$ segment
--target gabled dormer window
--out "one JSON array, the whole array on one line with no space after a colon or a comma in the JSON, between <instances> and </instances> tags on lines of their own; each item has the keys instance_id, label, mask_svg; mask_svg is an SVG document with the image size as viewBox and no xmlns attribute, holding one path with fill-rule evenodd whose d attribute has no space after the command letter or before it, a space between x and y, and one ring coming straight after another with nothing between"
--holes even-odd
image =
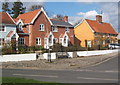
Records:
<instances>
[{"instance_id":1,"label":"gabled dormer window","mask_svg":"<svg viewBox=\"0 0 120 85\"><path fill-rule=\"evenodd\" d=\"M22 25L21 21L18 25L19 32L20 31L22 31Z\"/></svg>"},{"instance_id":2,"label":"gabled dormer window","mask_svg":"<svg viewBox=\"0 0 120 85\"><path fill-rule=\"evenodd\" d=\"M0 26L0 32L5 32L6 31L6 27L4 26Z\"/></svg>"},{"instance_id":3,"label":"gabled dormer window","mask_svg":"<svg viewBox=\"0 0 120 85\"><path fill-rule=\"evenodd\" d=\"M52 28L52 32L58 32L58 30L57 26L53 26Z\"/></svg>"},{"instance_id":4,"label":"gabled dormer window","mask_svg":"<svg viewBox=\"0 0 120 85\"><path fill-rule=\"evenodd\" d=\"M69 32L69 28L67 26L65 30L67 32Z\"/></svg>"},{"instance_id":5,"label":"gabled dormer window","mask_svg":"<svg viewBox=\"0 0 120 85\"><path fill-rule=\"evenodd\" d=\"M43 31L44 31L44 24L40 24L40 29L38 30Z\"/></svg>"}]
</instances>

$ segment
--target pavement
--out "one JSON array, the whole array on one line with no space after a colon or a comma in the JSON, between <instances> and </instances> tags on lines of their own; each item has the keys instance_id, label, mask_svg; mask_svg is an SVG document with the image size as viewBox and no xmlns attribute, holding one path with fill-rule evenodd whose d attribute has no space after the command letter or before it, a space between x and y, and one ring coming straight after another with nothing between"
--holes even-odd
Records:
<instances>
[{"instance_id":1,"label":"pavement","mask_svg":"<svg viewBox=\"0 0 120 85\"><path fill-rule=\"evenodd\" d=\"M13 68L18 69L32 69L47 70L57 70L55 69L60 70L67 70L65 69L69 70L67 69L72 70L82 68L84 68L96 65L97 64L99 64L108 60L112 58L115 58L113 57L118 55L118 54L116 51L115 53L111 53L106 55L92 56L87 56L83 57L85 56L73 58L68 58L60 59L52 60L52 62L50 63L46 60L41 60L27 61L11 62L6 62L2 63L2 65L0 67L3 68L8 68L15 69Z\"/></svg>"},{"instance_id":2,"label":"pavement","mask_svg":"<svg viewBox=\"0 0 120 85\"><path fill-rule=\"evenodd\" d=\"M4 77L22 77L32 79L43 81L55 82L66 83L117 83L118 81L118 55L113 55L115 56L105 61L88 67L84 68L79 68L71 70L64 69L62 70L53 69L49 70L32 69L20 69L4 68L2 71L3 78Z\"/></svg>"}]
</instances>

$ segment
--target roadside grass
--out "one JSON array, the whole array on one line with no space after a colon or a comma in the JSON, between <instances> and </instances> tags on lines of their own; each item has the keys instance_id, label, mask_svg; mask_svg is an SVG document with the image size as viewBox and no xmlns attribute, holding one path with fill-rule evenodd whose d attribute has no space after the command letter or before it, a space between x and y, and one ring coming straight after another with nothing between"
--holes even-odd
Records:
<instances>
[{"instance_id":1,"label":"roadside grass","mask_svg":"<svg viewBox=\"0 0 120 85\"><path fill-rule=\"evenodd\" d=\"M51 82L39 81L31 79L22 78L12 77L2 77L2 85L71 85L71 84L67 84L61 83ZM1 78L0 77L0 79L1 79ZM72 85L73 85L74 84L72 84Z\"/></svg>"}]
</instances>

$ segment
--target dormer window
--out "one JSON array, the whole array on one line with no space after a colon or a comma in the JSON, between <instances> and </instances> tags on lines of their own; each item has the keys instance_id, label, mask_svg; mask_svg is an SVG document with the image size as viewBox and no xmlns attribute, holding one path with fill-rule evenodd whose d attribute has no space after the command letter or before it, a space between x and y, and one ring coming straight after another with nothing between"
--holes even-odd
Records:
<instances>
[{"instance_id":1,"label":"dormer window","mask_svg":"<svg viewBox=\"0 0 120 85\"><path fill-rule=\"evenodd\" d=\"M6 31L5 26L0 26L0 32L5 32Z\"/></svg>"},{"instance_id":2,"label":"dormer window","mask_svg":"<svg viewBox=\"0 0 120 85\"><path fill-rule=\"evenodd\" d=\"M69 32L69 28L67 26L65 30L67 32Z\"/></svg>"},{"instance_id":3,"label":"dormer window","mask_svg":"<svg viewBox=\"0 0 120 85\"><path fill-rule=\"evenodd\" d=\"M98 37L98 33L94 32L96 33L94 33L95 37Z\"/></svg>"},{"instance_id":4,"label":"dormer window","mask_svg":"<svg viewBox=\"0 0 120 85\"><path fill-rule=\"evenodd\" d=\"M58 28L55 26L52 27L52 32L58 32Z\"/></svg>"},{"instance_id":5,"label":"dormer window","mask_svg":"<svg viewBox=\"0 0 120 85\"><path fill-rule=\"evenodd\" d=\"M22 23L19 23L18 26L19 31L22 31Z\"/></svg>"},{"instance_id":6,"label":"dormer window","mask_svg":"<svg viewBox=\"0 0 120 85\"><path fill-rule=\"evenodd\" d=\"M102 34L102 37L105 37L105 34Z\"/></svg>"},{"instance_id":7,"label":"dormer window","mask_svg":"<svg viewBox=\"0 0 120 85\"><path fill-rule=\"evenodd\" d=\"M40 24L40 29L38 30L43 31L44 31L44 24Z\"/></svg>"},{"instance_id":8,"label":"dormer window","mask_svg":"<svg viewBox=\"0 0 120 85\"><path fill-rule=\"evenodd\" d=\"M109 34L107 34L107 37L109 37Z\"/></svg>"}]
</instances>

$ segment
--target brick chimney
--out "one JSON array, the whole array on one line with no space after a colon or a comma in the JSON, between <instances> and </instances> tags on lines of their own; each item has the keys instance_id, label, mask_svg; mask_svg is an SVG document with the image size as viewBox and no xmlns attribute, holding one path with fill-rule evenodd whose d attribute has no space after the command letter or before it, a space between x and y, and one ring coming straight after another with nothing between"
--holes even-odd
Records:
<instances>
[{"instance_id":1,"label":"brick chimney","mask_svg":"<svg viewBox=\"0 0 120 85\"><path fill-rule=\"evenodd\" d=\"M100 15L96 15L96 21L100 23L102 23L102 16Z\"/></svg>"},{"instance_id":2,"label":"brick chimney","mask_svg":"<svg viewBox=\"0 0 120 85\"><path fill-rule=\"evenodd\" d=\"M68 16L64 16L64 21L67 22L68 22Z\"/></svg>"}]
</instances>

